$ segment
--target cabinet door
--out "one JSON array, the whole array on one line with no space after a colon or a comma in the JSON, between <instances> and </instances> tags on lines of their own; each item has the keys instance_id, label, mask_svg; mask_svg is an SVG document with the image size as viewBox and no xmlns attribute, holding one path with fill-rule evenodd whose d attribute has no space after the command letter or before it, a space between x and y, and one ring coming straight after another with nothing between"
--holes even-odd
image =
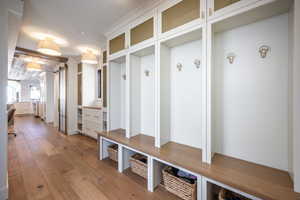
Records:
<instances>
[{"instance_id":1,"label":"cabinet door","mask_svg":"<svg viewBox=\"0 0 300 200\"><path fill-rule=\"evenodd\" d=\"M136 26L130 30L130 45L132 46L144 41L145 41L153 37L154 35L154 19L153 17Z\"/></svg>"},{"instance_id":2,"label":"cabinet door","mask_svg":"<svg viewBox=\"0 0 300 200\"><path fill-rule=\"evenodd\" d=\"M226 15L231 15L235 12L242 8L250 5L254 3L260 1L258 0L209 0L208 7L208 13L209 17L208 18L209 20L213 18L218 17L224 16L226 19Z\"/></svg>"},{"instance_id":3,"label":"cabinet door","mask_svg":"<svg viewBox=\"0 0 300 200\"><path fill-rule=\"evenodd\" d=\"M125 39L126 34L124 33L122 34L121 34L114 38L110 40L109 41L109 51L110 55L118 52L125 49L126 43L126 37Z\"/></svg>"},{"instance_id":4,"label":"cabinet door","mask_svg":"<svg viewBox=\"0 0 300 200\"><path fill-rule=\"evenodd\" d=\"M204 6L203 5L204 0L184 0L180 1L174 1L177 2L176 4L167 2L166 4L162 5L159 12L160 12L160 22L161 20L160 28L161 34L162 34L175 29L183 26L193 21L202 19L205 16L200 14L203 10Z\"/></svg>"}]
</instances>

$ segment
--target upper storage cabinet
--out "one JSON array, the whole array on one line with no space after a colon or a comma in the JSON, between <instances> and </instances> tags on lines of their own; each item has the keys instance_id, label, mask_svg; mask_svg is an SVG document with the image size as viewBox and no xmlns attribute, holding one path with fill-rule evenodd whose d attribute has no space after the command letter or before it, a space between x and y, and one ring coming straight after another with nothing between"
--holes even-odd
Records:
<instances>
[{"instance_id":1,"label":"upper storage cabinet","mask_svg":"<svg viewBox=\"0 0 300 200\"><path fill-rule=\"evenodd\" d=\"M225 16L226 18L226 15L231 15L239 12L241 8L251 5L254 5L254 3L260 1L258 0L208 0L208 19Z\"/></svg>"},{"instance_id":2,"label":"upper storage cabinet","mask_svg":"<svg viewBox=\"0 0 300 200\"><path fill-rule=\"evenodd\" d=\"M162 9L161 16L161 33L164 33L174 29L188 23L200 18L201 9L201 1L199 0L183 0L178 3Z\"/></svg>"},{"instance_id":3,"label":"upper storage cabinet","mask_svg":"<svg viewBox=\"0 0 300 200\"><path fill-rule=\"evenodd\" d=\"M242 0L213 0L214 2L214 11L216 11L224 8L240 1Z\"/></svg>"},{"instance_id":4,"label":"upper storage cabinet","mask_svg":"<svg viewBox=\"0 0 300 200\"><path fill-rule=\"evenodd\" d=\"M136 26L130 30L130 45L132 46L144 41L145 41L152 38L154 35L154 19L153 17Z\"/></svg>"},{"instance_id":5,"label":"upper storage cabinet","mask_svg":"<svg viewBox=\"0 0 300 200\"><path fill-rule=\"evenodd\" d=\"M125 41L126 41L125 37L125 33L122 34L110 40L109 41L109 51L110 55L118 52L125 49Z\"/></svg>"}]
</instances>

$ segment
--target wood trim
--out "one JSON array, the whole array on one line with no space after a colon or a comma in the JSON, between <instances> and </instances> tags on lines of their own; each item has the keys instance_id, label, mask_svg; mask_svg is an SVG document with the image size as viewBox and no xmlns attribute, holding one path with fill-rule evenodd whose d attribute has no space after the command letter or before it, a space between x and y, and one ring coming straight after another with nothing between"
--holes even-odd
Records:
<instances>
[{"instance_id":1,"label":"wood trim","mask_svg":"<svg viewBox=\"0 0 300 200\"><path fill-rule=\"evenodd\" d=\"M293 186L292 181L287 172L238 159L219 154L215 154L212 164L209 165L201 161L201 150L199 149L176 143L170 142L164 145L159 149L154 146L155 140L153 137L147 136L140 134L130 138L131 139L126 138L125 130L119 129L114 131L104 132L98 132L99 135L120 144L137 150L153 157L182 168L189 171L206 177L224 184L248 194L255 196L262 199L270 199L274 200L285 199L295 199L300 198L300 194L293 192Z\"/></svg>"},{"instance_id":2,"label":"wood trim","mask_svg":"<svg viewBox=\"0 0 300 200\"><path fill-rule=\"evenodd\" d=\"M19 57L21 55L29 56L33 57L37 57L43 59L45 59L62 63L66 63L68 62L68 58L64 57L56 56L52 56L46 55L36 51L23 48L19 47L16 47L14 57Z\"/></svg>"}]
</instances>

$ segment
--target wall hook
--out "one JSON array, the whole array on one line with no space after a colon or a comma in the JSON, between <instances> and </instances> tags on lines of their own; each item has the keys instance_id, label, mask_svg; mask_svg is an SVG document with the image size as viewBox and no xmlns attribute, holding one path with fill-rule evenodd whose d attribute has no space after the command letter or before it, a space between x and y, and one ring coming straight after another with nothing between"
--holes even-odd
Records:
<instances>
[{"instance_id":1,"label":"wall hook","mask_svg":"<svg viewBox=\"0 0 300 200\"><path fill-rule=\"evenodd\" d=\"M230 64L233 64L234 61L236 56L235 55L234 53L229 53L227 56L227 58Z\"/></svg>"},{"instance_id":2,"label":"wall hook","mask_svg":"<svg viewBox=\"0 0 300 200\"><path fill-rule=\"evenodd\" d=\"M123 74L122 76L123 80L126 80L126 74Z\"/></svg>"},{"instance_id":3,"label":"wall hook","mask_svg":"<svg viewBox=\"0 0 300 200\"><path fill-rule=\"evenodd\" d=\"M201 61L199 59L195 59L194 62L195 65L197 69L199 69L201 64Z\"/></svg>"},{"instance_id":4,"label":"wall hook","mask_svg":"<svg viewBox=\"0 0 300 200\"><path fill-rule=\"evenodd\" d=\"M146 70L144 71L145 75L145 76L149 77L150 75L150 70Z\"/></svg>"},{"instance_id":5,"label":"wall hook","mask_svg":"<svg viewBox=\"0 0 300 200\"><path fill-rule=\"evenodd\" d=\"M182 67L183 67L181 63L178 63L177 66L178 71L182 71Z\"/></svg>"},{"instance_id":6,"label":"wall hook","mask_svg":"<svg viewBox=\"0 0 300 200\"><path fill-rule=\"evenodd\" d=\"M266 58L267 54L271 49L270 47L266 45L262 45L259 49L259 52L261 56L261 58Z\"/></svg>"}]
</instances>

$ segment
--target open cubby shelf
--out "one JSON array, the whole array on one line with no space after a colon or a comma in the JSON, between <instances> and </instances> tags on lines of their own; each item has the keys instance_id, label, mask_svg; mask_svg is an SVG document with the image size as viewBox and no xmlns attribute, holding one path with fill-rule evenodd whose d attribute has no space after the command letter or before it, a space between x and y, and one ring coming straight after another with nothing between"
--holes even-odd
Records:
<instances>
[{"instance_id":1,"label":"open cubby shelf","mask_svg":"<svg viewBox=\"0 0 300 200\"><path fill-rule=\"evenodd\" d=\"M249 19L255 19L255 21L248 20L246 24L232 23L230 27L224 26L228 21L228 19L213 24L212 27L213 44L212 49L212 108L212 152L217 152L232 157L275 168L286 171L288 171L288 140L289 136L288 127L289 114L288 107L288 92L289 51L291 51L289 44L289 31L292 29L289 26L289 17L287 12L287 7L282 6L280 9L273 9L278 3L274 3L260 7L259 12L268 13L257 16L257 10L252 10L237 16L231 18L231 22L240 22L245 16ZM263 45L268 46L269 50L265 58L261 57L259 50ZM233 61L231 64L227 58L233 55Z\"/></svg>"},{"instance_id":2,"label":"open cubby shelf","mask_svg":"<svg viewBox=\"0 0 300 200\"><path fill-rule=\"evenodd\" d=\"M130 54L130 65L129 69L130 73L129 77L130 81L130 136L134 136L138 134L142 134L154 137L155 117L155 81L154 77L155 71L155 46L151 46Z\"/></svg>"},{"instance_id":3,"label":"open cubby shelf","mask_svg":"<svg viewBox=\"0 0 300 200\"><path fill-rule=\"evenodd\" d=\"M223 186L236 192L247 194L255 199L295 199L297 195L293 189L294 185L291 176L295 170L292 166L292 140L291 121L292 113L290 88L292 84L289 77L292 69L291 55L293 54L291 37L293 26L291 9L292 0L259 0L234 0L230 1L212 0L205 3L199 0L183 0L165 3L156 10L157 14L149 13L143 16L144 22L139 18L126 29L126 39L131 45L126 50L108 57L107 66L109 85L108 98L108 132L98 133L101 137L109 139L134 151L141 152L149 156L151 161L166 163L181 168L205 178L215 181L212 193L216 193ZM264 57L260 51L262 47L269 48ZM206 20L202 20L201 11L207 11ZM150 34L146 36L142 32L148 29ZM132 28L137 21L142 23Z\"/></svg>"},{"instance_id":4,"label":"open cubby shelf","mask_svg":"<svg viewBox=\"0 0 300 200\"><path fill-rule=\"evenodd\" d=\"M125 56L109 61L108 75L109 77L109 88L110 86L109 93L109 108L110 106L109 113L109 130L121 129L125 129L126 117L125 111L126 101L126 96L125 92L126 88L126 60Z\"/></svg>"}]
</instances>

